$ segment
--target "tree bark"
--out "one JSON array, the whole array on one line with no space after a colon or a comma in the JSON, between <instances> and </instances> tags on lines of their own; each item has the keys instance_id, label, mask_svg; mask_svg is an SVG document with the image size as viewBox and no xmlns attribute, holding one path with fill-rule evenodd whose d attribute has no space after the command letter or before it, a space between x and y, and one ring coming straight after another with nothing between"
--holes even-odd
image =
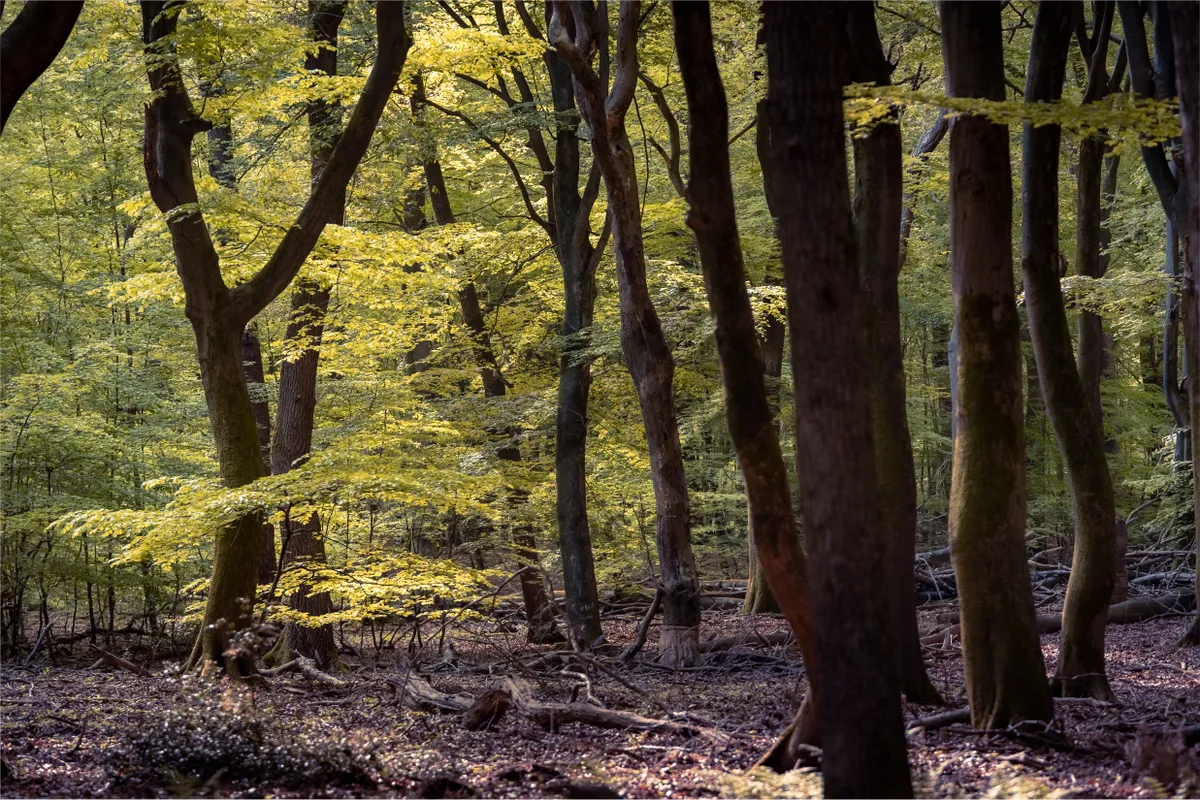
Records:
<instances>
[{"instance_id":1,"label":"tree bark","mask_svg":"<svg viewBox=\"0 0 1200 800\"><path fill-rule=\"evenodd\" d=\"M819 664L815 645L806 558L797 536L789 479L771 409L757 329L749 299L737 225L728 147L728 107L715 56L708 4L672 3L676 46L688 104L688 139L692 166L686 194L690 207L686 221L695 234L710 307L721 370L726 417L745 483L752 540L762 573L801 647L809 676L810 698L817 697ZM811 729L817 704L810 700L807 736L814 745L818 731Z\"/></svg>"},{"instance_id":2,"label":"tree bark","mask_svg":"<svg viewBox=\"0 0 1200 800\"><path fill-rule=\"evenodd\" d=\"M1183 124L1183 154L1180 184L1186 199L1186 222L1182 229L1185 270L1191 290L1187 317L1192 329L1192 344L1200 344L1200 294L1194 287L1200 265L1200 45L1195 34L1200 27L1200 4L1192 1L1167 4L1171 16L1177 88ZM1200 612L1181 640L1178 645L1191 647L1200 646ZM1192 427L1192 456L1193 476L1200 475L1200 444L1196 425ZM1189 375L1193 384L1200 378L1200 347L1193 346L1190 351ZM1200 419L1200 392L1193 387L1189 393L1192 420ZM1193 494L1197 523L1196 530L1200 531L1200 480L1193 479ZM1196 598L1200 605L1200 566L1196 571Z\"/></svg>"},{"instance_id":3,"label":"tree bark","mask_svg":"<svg viewBox=\"0 0 1200 800\"><path fill-rule=\"evenodd\" d=\"M625 126L625 115L636 87L638 68L636 47L639 2L622 4L617 36L619 65L610 93L591 66L591 52L595 45L591 8L556 2L551 25L551 41L572 70L577 101L591 131L593 155L605 180L620 294L622 351L639 397L651 464L656 503L658 556L664 592L662 631L659 644L660 658L670 666L693 666L699 658L699 588L690 539L690 508L673 394L674 360L648 290L636 167L632 147ZM575 39L568 34L562 17L573 10Z\"/></svg>"},{"instance_id":4,"label":"tree bark","mask_svg":"<svg viewBox=\"0 0 1200 800\"><path fill-rule=\"evenodd\" d=\"M960 597L966 684L975 728L1002 728L1028 720L1050 721L1053 711L1037 634L1024 542L1026 500L1019 322L1014 296L1011 249L1012 192L1007 128L981 116L963 115L950 122L951 261L957 338L956 433L950 509L951 548ZM1003 100L1005 88L999 4L952 1L941 3L942 43L949 96Z\"/></svg>"},{"instance_id":5,"label":"tree bark","mask_svg":"<svg viewBox=\"0 0 1200 800\"><path fill-rule=\"evenodd\" d=\"M1097 410L1087 395L1072 352L1071 336L1059 279L1058 202L1058 175L1061 134L1058 126L1024 124L1022 199L1023 218L1021 252L1030 330L1043 399L1067 470L1076 523L1073 562L1064 605L1059 658L1053 684L1056 693L1065 696L1089 696L1109 702L1113 697L1105 672L1104 642L1107 610L1114 588L1116 561L1116 522L1113 492ZM1061 100L1074 9L1067 4L1045 3L1037 7L1025 93L1026 103L1052 103Z\"/></svg>"},{"instance_id":6,"label":"tree bark","mask_svg":"<svg viewBox=\"0 0 1200 800\"><path fill-rule=\"evenodd\" d=\"M83 0L28 0L11 24L0 35L0 132L1 134L16 104L24 93L51 65L65 44L83 8Z\"/></svg>"},{"instance_id":7,"label":"tree bark","mask_svg":"<svg viewBox=\"0 0 1200 800\"><path fill-rule=\"evenodd\" d=\"M532 528L521 524L513 530L514 552L522 566L519 577L527 620L527 640L532 643L553 643L564 640L557 628L554 607L546 591L544 576L537 553L536 540ZM479 302L477 289L473 281L466 281L458 292L461 314L472 343L472 350L484 389L485 399L504 397L509 385L500 370ZM457 221L450 203L443 173L435 148L429 147L425 154L424 170L436 221L439 226L451 225ZM415 80L416 87L413 96L413 114L420 118L425 97L423 82L418 74ZM499 449L500 460L518 462L522 459L519 446L512 440ZM527 492L513 490L515 502L527 502ZM511 438L514 431L492 431Z\"/></svg>"},{"instance_id":8,"label":"tree bark","mask_svg":"<svg viewBox=\"0 0 1200 800\"><path fill-rule=\"evenodd\" d=\"M881 540L889 566L888 586L903 692L910 703L941 704L942 698L927 676L919 638L913 584L913 565L916 549L917 507L916 477L908 421L898 284L902 187L901 131L895 113L876 124L866 136L854 137L854 215L858 247L858 269L866 306L865 321L870 351L871 402L880 513L886 533ZM872 4L857 3L846 6L854 58L851 74L853 81L889 85L892 67L882 51Z\"/></svg>"},{"instance_id":9,"label":"tree bark","mask_svg":"<svg viewBox=\"0 0 1200 800\"><path fill-rule=\"evenodd\" d=\"M269 404L265 392L265 378L261 345L258 335L248 328L243 331L241 339L243 371L251 401L264 473L270 475L271 455L271 432ZM274 579L277 562L273 526L264 522L260 536L259 549L258 585L270 585Z\"/></svg>"},{"instance_id":10,"label":"tree bark","mask_svg":"<svg viewBox=\"0 0 1200 800\"><path fill-rule=\"evenodd\" d=\"M900 708L899 670L887 587L889 570L877 501L878 485L871 416L870 347L866 330L866 307L856 273L856 248L843 132L842 91L849 78L849 43L843 4L765 3L770 121L792 352L799 482L808 543L819 685L818 711L827 797L912 796Z\"/></svg>"},{"instance_id":11,"label":"tree bark","mask_svg":"<svg viewBox=\"0 0 1200 800\"><path fill-rule=\"evenodd\" d=\"M593 318L596 293L595 273L604 245L592 249L590 214L599 193L600 175L594 166L581 196L579 186L580 174L579 117L570 67L553 48L544 54L555 113L555 138L553 200L555 211L555 250L563 273L564 301L555 436L556 509L567 616L574 644L585 649L601 638L600 612L587 508L586 453L588 426L587 414L591 383L590 359L584 355ZM547 3L547 22L551 13L551 3ZM607 49L607 40L599 45Z\"/></svg>"},{"instance_id":12,"label":"tree bark","mask_svg":"<svg viewBox=\"0 0 1200 800\"><path fill-rule=\"evenodd\" d=\"M278 430L272 452L272 472L280 476L303 463L311 454L316 402L317 375L324 324L330 298L329 289L312 280L302 279L293 293L286 336L290 341L303 340L307 345L298 357L281 362L277 416ZM318 47L306 57L305 69L314 74L338 75L338 36L347 3L310 1L308 5L309 36ZM311 626L288 622L269 660L282 665L297 656L311 658L324 671L335 665L338 655L331 625ZM326 166L343 127L341 105L313 99L307 107L311 181L315 184ZM319 515L314 512L305 519L292 520L289 514L282 537L287 546L282 561L284 568L303 569L310 564L319 567L327 562ZM315 618L333 612L333 604L328 592L311 592L303 583L287 599L289 607ZM330 211L328 223L342 225L345 220L345 190Z\"/></svg>"},{"instance_id":13,"label":"tree bark","mask_svg":"<svg viewBox=\"0 0 1200 800\"><path fill-rule=\"evenodd\" d=\"M411 42L405 29L405 7L400 3L379 5L376 16L378 54L344 134L340 137L308 200L264 267L244 283L230 289L222 278L218 257L199 206L192 168L191 143L195 135L211 127L193 110L172 41L182 3L144 2L142 8L145 48L150 57L148 75L154 95L146 110L144 149L146 175L152 199L166 218L185 295L185 312L195 332L198 358L222 480L230 488L240 487L264 475L254 416L242 368L241 334L247 323L289 285L316 243L367 148L381 114L397 82ZM217 532L213 572L200 638L189 666L200 656L236 675L254 671L248 656L226 659L224 652L229 632L248 623L254 600L261 526L260 514L251 514L227 525Z\"/></svg>"}]
</instances>

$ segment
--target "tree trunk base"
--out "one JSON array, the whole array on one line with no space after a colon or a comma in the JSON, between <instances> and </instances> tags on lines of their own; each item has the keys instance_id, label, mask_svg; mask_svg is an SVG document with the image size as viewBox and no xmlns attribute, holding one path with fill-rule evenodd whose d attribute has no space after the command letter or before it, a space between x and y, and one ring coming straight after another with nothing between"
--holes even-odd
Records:
<instances>
[{"instance_id":1,"label":"tree trunk base","mask_svg":"<svg viewBox=\"0 0 1200 800\"><path fill-rule=\"evenodd\" d=\"M1200 613L1198 613L1189 629L1177 643L1176 648L1188 648L1200 646Z\"/></svg>"},{"instance_id":2,"label":"tree trunk base","mask_svg":"<svg viewBox=\"0 0 1200 800\"><path fill-rule=\"evenodd\" d=\"M689 667L697 665L700 660L699 627L668 626L664 624L659 638L659 662L666 666L675 667Z\"/></svg>"},{"instance_id":3,"label":"tree trunk base","mask_svg":"<svg viewBox=\"0 0 1200 800\"><path fill-rule=\"evenodd\" d=\"M1104 702L1114 702L1115 698L1106 676L1103 672L1079 672L1072 677L1066 677L1060 668L1051 680L1051 690L1053 697L1090 698Z\"/></svg>"},{"instance_id":4,"label":"tree trunk base","mask_svg":"<svg viewBox=\"0 0 1200 800\"><path fill-rule=\"evenodd\" d=\"M799 767L817 767L820 763L820 736L816 705L811 700L811 692L806 694L794 719L777 738L768 751L755 763L754 767L766 767L781 774Z\"/></svg>"}]
</instances>

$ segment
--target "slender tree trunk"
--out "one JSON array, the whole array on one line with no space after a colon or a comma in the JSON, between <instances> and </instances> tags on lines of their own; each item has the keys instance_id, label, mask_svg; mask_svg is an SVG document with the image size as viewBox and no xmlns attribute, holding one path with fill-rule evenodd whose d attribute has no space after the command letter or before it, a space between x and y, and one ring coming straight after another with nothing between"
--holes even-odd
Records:
<instances>
[{"instance_id":1,"label":"slender tree trunk","mask_svg":"<svg viewBox=\"0 0 1200 800\"><path fill-rule=\"evenodd\" d=\"M784 349L786 342L786 322L772 314L759 341L768 395L768 407L773 418L779 418L779 401ZM781 610L762 572L757 553L752 516L748 514L748 569L747 590L742 609L743 614L777 613ZM764 193L768 209L778 228L774 181L766 101L765 97L756 103L755 138L756 153L760 163ZM765 29L760 21L756 39L756 46L765 47L766 41ZM756 71L754 79L759 80L762 76Z\"/></svg>"},{"instance_id":2,"label":"slender tree trunk","mask_svg":"<svg viewBox=\"0 0 1200 800\"><path fill-rule=\"evenodd\" d=\"M513 531L513 551L521 565L520 582L527 620L527 638L530 643L552 643L564 640L556 627L554 606L547 593L533 529L526 525L519 525ZM467 280L458 293L463 321L472 341L472 349L487 399L506 396L508 383L501 373L482 312L475 283ZM435 148L429 147L425 154L424 172L437 225L453 225L456 221L448 195L443 173ZM499 449L499 459L515 462L521 461L520 449L513 441ZM418 74L413 99L414 114L419 117L423 114L424 85ZM527 493L514 491L514 501L527 504ZM511 437L515 431L493 431Z\"/></svg>"},{"instance_id":3,"label":"slender tree trunk","mask_svg":"<svg viewBox=\"0 0 1200 800\"><path fill-rule=\"evenodd\" d=\"M301 279L292 295L290 314L286 334L289 341L304 340L307 344L299 357L281 362L277 417L278 429L271 453L273 474L284 474L305 461L311 453L316 402L317 376L324 323L330 298L329 290L311 279ZM307 56L305 65L308 72L338 75L338 34L346 6L345 2L313 2L308 3L309 34L319 47ZM269 658L274 663L285 663L298 654L313 659L321 669L327 669L336 663L338 653L331 625L301 625L289 621ZM309 565L319 568L327 562L319 515L313 511L306 519L288 519L282 537L286 547L282 561L284 568L304 569ZM308 107L311 181L315 184L327 164L342 127L342 111L339 105L313 100ZM288 598L288 607L316 618L333 612L333 604L329 592L311 592L303 582ZM328 223L342 225L345 217L345 191L330 211Z\"/></svg>"},{"instance_id":4,"label":"slender tree trunk","mask_svg":"<svg viewBox=\"0 0 1200 800\"><path fill-rule=\"evenodd\" d=\"M889 565L889 594L899 658L902 690L910 703L939 704L943 701L926 674L917 625L913 572L916 547L917 507L916 478L908 423L898 284L902 185L901 131L895 115L875 126L868 135L854 138L855 191L854 201L859 273L866 305L865 321L871 356L871 396L876 465L878 470L880 511L886 534L882 539ZM872 5L860 3L847 5L854 59L851 72L854 81L888 85L892 68L881 48Z\"/></svg>"},{"instance_id":5,"label":"slender tree trunk","mask_svg":"<svg viewBox=\"0 0 1200 800\"><path fill-rule=\"evenodd\" d=\"M622 351L639 397L648 448L656 502L658 554L663 588L663 622L659 645L661 660L672 666L691 666L699 659L699 588L690 539L690 508L673 394L674 360L649 293L641 224L641 205L633 148L626 131L625 116L636 86L638 65L636 47L639 2L622 4L618 32L618 71L610 94L590 65L594 31L590 30L589 10L575 5L576 42L571 41L562 22L552 23L554 45L571 68L582 114L591 131L593 154L606 183L620 298ZM558 19L560 5L556 4L554 15Z\"/></svg>"},{"instance_id":6,"label":"slender tree trunk","mask_svg":"<svg viewBox=\"0 0 1200 800\"><path fill-rule=\"evenodd\" d=\"M900 708L900 679L890 604L887 551L876 498L878 485L871 416L870 345L866 329L867 310L856 273L856 248L843 133L842 91L850 76L845 5L824 3L769 3L765 5L771 138L778 185L779 217L793 359L798 470L809 548L819 686L818 705L826 797L912 796Z\"/></svg>"},{"instance_id":7,"label":"slender tree trunk","mask_svg":"<svg viewBox=\"0 0 1200 800\"><path fill-rule=\"evenodd\" d=\"M1053 712L1038 639L1024 543L1026 501L1019 323L1014 297L1011 252L1012 193L1007 128L980 116L964 115L950 122L951 263L958 343L955 415L956 431L950 514L951 548L960 598L965 675L973 725L977 728L1002 728L1028 720L1050 721ZM952 96L1004 100L1004 71L999 4L950 0L941 4L942 42L948 92Z\"/></svg>"},{"instance_id":8,"label":"slender tree trunk","mask_svg":"<svg viewBox=\"0 0 1200 800\"><path fill-rule=\"evenodd\" d=\"M1024 127L1022 261L1030 329L1046 411L1055 431L1068 474L1075 521L1074 557L1064 605L1059 657L1054 682L1055 693L1070 696L1088 696L1107 701L1113 698L1105 673L1104 641L1108 610L1115 582L1116 540L1114 497L1097 410L1087 395L1072 352L1071 337L1059 280L1058 193L1060 130L1057 125L1034 126L1028 123ZM1027 103L1060 101L1075 9L1065 4L1050 3L1038 5L1024 97Z\"/></svg>"},{"instance_id":9,"label":"slender tree trunk","mask_svg":"<svg viewBox=\"0 0 1200 800\"><path fill-rule=\"evenodd\" d=\"M1167 4L1171 14L1177 88L1183 123L1183 154L1180 184L1186 198L1186 223L1183 229L1183 245L1188 286L1192 287L1187 315L1193 331L1192 343L1200 343L1200 294L1194 287L1200 265L1200 43L1195 35L1200 26L1200 3L1191 1ZM1200 647L1200 613L1179 642L1180 646ZM1200 347L1191 347L1189 373L1194 383L1200 374ZM1200 475L1200 443L1196 442L1198 426L1194 426L1192 449L1193 475ZM1200 392L1193 386L1189 392L1192 420L1200 419ZM1200 480L1193 480L1194 500L1197 518L1200 523ZM1200 599L1200 567L1196 579L1196 596ZM1197 539L1200 548L1200 535Z\"/></svg>"},{"instance_id":10,"label":"slender tree trunk","mask_svg":"<svg viewBox=\"0 0 1200 800\"><path fill-rule=\"evenodd\" d=\"M722 378L726 416L745 482L752 539L763 575L803 650L810 686L807 716L794 729L808 728L798 734L812 744L819 739L816 723L818 672L806 558L797 538L790 483L771 409L762 350L745 284L746 279L736 220L728 147L728 107L713 48L711 21L707 4L673 3L673 13L676 47L688 102L688 140L693 170L685 192L691 206L686 221L695 233L714 327ZM793 746L786 763L771 766L789 768L797 761Z\"/></svg>"},{"instance_id":11,"label":"slender tree trunk","mask_svg":"<svg viewBox=\"0 0 1200 800\"><path fill-rule=\"evenodd\" d=\"M556 253L562 270L564 283L563 344L559 362L555 449L556 509L568 624L577 647L588 648L602 636L597 588L587 509L586 452L588 428L588 405L591 383L590 360L584 354L593 317L596 293L595 274L600 252L594 252L590 239L590 213L599 192L599 174L595 169L581 197L579 186L580 175L579 118L570 67L555 51L545 53L556 123L553 187L556 227Z\"/></svg>"}]
</instances>

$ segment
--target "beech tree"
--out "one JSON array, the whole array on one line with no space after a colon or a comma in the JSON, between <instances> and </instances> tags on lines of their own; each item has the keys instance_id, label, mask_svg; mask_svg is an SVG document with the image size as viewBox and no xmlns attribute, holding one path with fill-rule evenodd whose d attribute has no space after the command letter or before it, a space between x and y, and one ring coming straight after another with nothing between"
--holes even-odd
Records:
<instances>
[{"instance_id":1,"label":"beech tree","mask_svg":"<svg viewBox=\"0 0 1200 800\"><path fill-rule=\"evenodd\" d=\"M899 700L900 686L890 594L876 590L889 584L886 533L880 523L876 458L871 415L870 346L865 323L867 308L856 273L856 247L843 134L842 90L848 81L850 47L843 4L826 3L765 5L768 69L768 102L792 352L795 363L804 365L803 375L793 370L799 483L811 560L813 615L820 686L818 709L826 796L912 796Z\"/></svg>"},{"instance_id":2,"label":"beech tree","mask_svg":"<svg viewBox=\"0 0 1200 800\"><path fill-rule=\"evenodd\" d=\"M389 2L378 7L376 18L378 53L364 89L307 202L265 266L248 281L230 288L222 277L218 257L198 202L190 155L192 138L212 125L196 114L185 86L173 38L183 2L143 2L142 15L150 85L154 95L146 110L145 169L152 199L168 221L178 272L186 293L186 313L195 333L197 353L222 480L229 488L247 484L264 475L255 422L241 362L241 334L247 323L290 284L330 219L367 145L398 78L411 42L405 28L405 5ZM245 657L225 657L228 635L248 622L246 606L252 607L256 584L261 518L250 513L223 527L217 533L213 572L201 633L188 665L202 657L236 675L254 672L254 663Z\"/></svg>"},{"instance_id":3,"label":"beech tree","mask_svg":"<svg viewBox=\"0 0 1200 800\"><path fill-rule=\"evenodd\" d=\"M1028 720L1050 721L1052 708L1037 632L1025 550L1026 490L1019 326L1014 294L1011 249L1012 194L1007 127L974 114L955 117L950 124L950 242L956 330L958 339L954 451L950 514L951 553L958 585L966 682L973 726L980 728L1001 728ZM948 96L1004 100L1004 72L999 4L947 1L940 6Z\"/></svg>"},{"instance_id":4,"label":"beech tree","mask_svg":"<svg viewBox=\"0 0 1200 800\"><path fill-rule=\"evenodd\" d=\"M942 699L926 675L918 632L911 572L916 549L917 491L911 440L908 426L899 291L902 192L901 133L894 111L863 135L854 138L854 217L857 237L858 269L867 308L864 318L869 337L872 423L879 488L880 514L888 533L882 539L889 565L888 588L898 648L902 689L909 702L940 704ZM881 47L872 6L857 3L847 6L848 31L853 52L851 76L856 82L889 85L892 68Z\"/></svg>"},{"instance_id":5,"label":"beech tree","mask_svg":"<svg viewBox=\"0 0 1200 800\"><path fill-rule=\"evenodd\" d=\"M271 474L282 475L303 463L311 452L317 396L317 373L325 321L330 299L330 288L311 278L301 278L291 296L286 337L307 343L299 356L280 362L276 435L270 447ZM336 76L338 72L338 33L344 17L346 3L311 0L308 5L308 27L313 49L305 58L305 68L315 75ZM288 622L270 659L279 666L298 655L313 659L319 668L328 669L338 658L331 625L305 626ZM326 549L319 515L313 510L306 519L295 519L287 512L281 534L283 567L299 564L301 569L326 563ZM335 144L342 132L342 109L336 104L317 99L309 102L306 114L308 119L311 178L314 187L330 159ZM287 598L292 609L318 618L334 610L329 592L313 592L303 584ZM346 193L344 187L330 210L327 224L344 225Z\"/></svg>"},{"instance_id":6,"label":"beech tree","mask_svg":"<svg viewBox=\"0 0 1200 800\"><path fill-rule=\"evenodd\" d=\"M1200 28L1200 3L1193 1L1165 4L1170 14L1176 70L1175 75L1182 119L1183 168L1180 183L1186 206L1183 230L1183 249L1185 261L1185 273L1193 286L1192 295L1193 305L1185 311L1192 329L1189 375L1200 375L1200 355L1196 346L1200 341L1200 292L1195 291L1194 282L1200 269L1200 43L1194 33ZM1193 425L1192 434L1193 501L1197 521L1196 530L1200 532L1200 481L1195 480L1200 462L1199 432ZM1200 612L1180 641L1180 646L1200 647ZM1194 388L1189 393L1192 419L1200 419L1200 392ZM1200 567L1196 572L1196 596L1200 599ZM1200 554L1200 538L1196 545Z\"/></svg>"},{"instance_id":7,"label":"beech tree","mask_svg":"<svg viewBox=\"0 0 1200 800\"><path fill-rule=\"evenodd\" d=\"M663 588L663 623L659 649L665 664L691 667L699 657L699 588L690 537L690 510L673 391L674 361L648 290L637 175L632 148L625 126L625 115L633 99L638 73L637 36L640 2L622 3L617 34L617 66L610 90L591 66L597 38L607 27L590 3L555 2L550 27L550 41L571 69L577 102L591 133L593 156L605 180L621 303L621 341L623 354L638 394L649 452L656 502L656 537Z\"/></svg>"},{"instance_id":8,"label":"beech tree","mask_svg":"<svg viewBox=\"0 0 1200 800\"><path fill-rule=\"evenodd\" d=\"M750 300L745 290L746 278L737 225L728 150L728 105L716 62L708 3L672 3L676 48L688 102L688 142L692 162L685 192L689 205L687 224L695 234L714 326L722 379L726 416L745 483L756 560L802 649L811 690L793 725L767 760L768 765L783 772L796 764L800 744L817 744L820 735L817 724L819 662L814 643L807 560L797 536L788 475L769 403L762 352Z\"/></svg>"}]
</instances>

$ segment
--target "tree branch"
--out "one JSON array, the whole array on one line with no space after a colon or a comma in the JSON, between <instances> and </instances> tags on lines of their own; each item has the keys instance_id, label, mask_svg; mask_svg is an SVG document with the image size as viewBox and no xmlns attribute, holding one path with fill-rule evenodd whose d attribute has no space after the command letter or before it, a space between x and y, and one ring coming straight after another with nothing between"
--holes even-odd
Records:
<instances>
[{"instance_id":1,"label":"tree branch","mask_svg":"<svg viewBox=\"0 0 1200 800\"><path fill-rule=\"evenodd\" d=\"M82 0L67 2L50 2L46 0L29 0L0 37L0 132L2 132L15 105L27 89L48 69L63 47L75 25L83 6Z\"/></svg>"},{"instance_id":2,"label":"tree branch","mask_svg":"<svg viewBox=\"0 0 1200 800\"><path fill-rule=\"evenodd\" d=\"M438 110L446 115L460 120L470 128L494 151L504 160L515 180L529 218L544 229L547 233L553 237L553 225L539 214L533 205L529 191L517 164L497 142L486 134L479 126L464 114L455 110L443 106L426 98L424 102L429 106Z\"/></svg>"},{"instance_id":3,"label":"tree branch","mask_svg":"<svg viewBox=\"0 0 1200 800\"><path fill-rule=\"evenodd\" d=\"M246 283L235 288L231 294L231 314L244 325L288 286L314 247L367 149L390 96L395 87L412 43L405 26L405 3L379 3L376 9L378 53L363 90L327 163L303 208L266 265Z\"/></svg>"},{"instance_id":4,"label":"tree branch","mask_svg":"<svg viewBox=\"0 0 1200 800\"><path fill-rule=\"evenodd\" d=\"M638 77L646 88L667 125L669 141L669 153L656 141L651 137L650 142L663 158L666 164L670 181L679 197L686 197L686 189L681 174L681 141L679 123L668 103L663 88L656 85L644 71L639 71Z\"/></svg>"},{"instance_id":5,"label":"tree branch","mask_svg":"<svg viewBox=\"0 0 1200 800\"><path fill-rule=\"evenodd\" d=\"M637 50L638 19L641 5L639 0L631 0L621 3L619 15L617 38L617 68L612 87L605 105L606 113L611 116L623 116L632 101L638 77L639 69Z\"/></svg>"}]
</instances>

